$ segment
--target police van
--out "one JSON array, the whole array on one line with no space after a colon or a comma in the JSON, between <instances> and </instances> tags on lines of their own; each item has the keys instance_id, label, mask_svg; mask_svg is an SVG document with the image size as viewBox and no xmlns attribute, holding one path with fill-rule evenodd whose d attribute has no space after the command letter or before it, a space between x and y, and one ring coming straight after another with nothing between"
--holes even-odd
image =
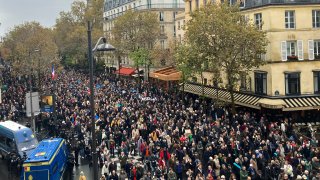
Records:
<instances>
[{"instance_id":1,"label":"police van","mask_svg":"<svg viewBox=\"0 0 320 180\"><path fill-rule=\"evenodd\" d=\"M22 158L25 152L27 156L29 154L30 154L32 150L36 148L38 144L38 140L37 139L34 135L31 129L27 127L12 121L9 120L4 122L0 122L0 155L3 157L7 157L8 154L12 153L19 154Z\"/></svg>"},{"instance_id":2,"label":"police van","mask_svg":"<svg viewBox=\"0 0 320 180\"><path fill-rule=\"evenodd\" d=\"M61 138L52 138L50 139L46 139L40 142L38 146L28 157L24 162L23 165L21 177L21 180L56 180L63 179L63 176L66 169L68 157L68 149L65 140Z\"/></svg>"}]
</instances>

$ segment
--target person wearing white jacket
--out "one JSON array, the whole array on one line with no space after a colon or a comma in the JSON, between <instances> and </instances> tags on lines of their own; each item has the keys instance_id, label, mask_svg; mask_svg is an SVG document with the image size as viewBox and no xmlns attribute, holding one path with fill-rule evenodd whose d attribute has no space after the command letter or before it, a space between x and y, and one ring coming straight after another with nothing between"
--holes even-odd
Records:
<instances>
[{"instance_id":1,"label":"person wearing white jacket","mask_svg":"<svg viewBox=\"0 0 320 180\"><path fill-rule=\"evenodd\" d=\"M293 177L294 175L293 174L293 170L292 166L287 162L289 161L285 161L285 163L283 169L285 173L289 176Z\"/></svg>"},{"instance_id":2,"label":"person wearing white jacket","mask_svg":"<svg viewBox=\"0 0 320 180\"><path fill-rule=\"evenodd\" d=\"M108 163L106 160L104 165L105 166L103 166L101 171L101 175L105 175L103 176L108 177L109 172L108 171Z\"/></svg>"}]
</instances>

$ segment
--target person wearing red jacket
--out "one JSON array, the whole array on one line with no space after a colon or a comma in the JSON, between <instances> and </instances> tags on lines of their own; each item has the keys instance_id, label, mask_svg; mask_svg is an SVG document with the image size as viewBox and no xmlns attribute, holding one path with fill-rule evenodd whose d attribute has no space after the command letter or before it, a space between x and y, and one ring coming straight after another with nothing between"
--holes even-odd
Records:
<instances>
[{"instance_id":1,"label":"person wearing red jacket","mask_svg":"<svg viewBox=\"0 0 320 180\"><path fill-rule=\"evenodd\" d=\"M162 148L161 148L159 152L159 156L161 160L162 158L164 160L166 165L168 164L168 160L172 157L171 156L169 152L166 147Z\"/></svg>"},{"instance_id":2,"label":"person wearing red jacket","mask_svg":"<svg viewBox=\"0 0 320 180\"><path fill-rule=\"evenodd\" d=\"M130 175L132 180L137 180L137 170L135 165L134 164L131 170L131 175Z\"/></svg>"},{"instance_id":3,"label":"person wearing red jacket","mask_svg":"<svg viewBox=\"0 0 320 180\"><path fill-rule=\"evenodd\" d=\"M165 159L160 158L158 161L158 165L162 171L165 170L166 166L166 164L164 160Z\"/></svg>"}]
</instances>

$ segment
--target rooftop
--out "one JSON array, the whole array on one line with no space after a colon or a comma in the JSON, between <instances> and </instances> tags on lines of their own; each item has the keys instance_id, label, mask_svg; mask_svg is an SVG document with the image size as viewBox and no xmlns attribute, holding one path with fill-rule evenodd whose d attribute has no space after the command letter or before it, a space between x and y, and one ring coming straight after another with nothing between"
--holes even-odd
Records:
<instances>
[{"instance_id":1,"label":"rooftop","mask_svg":"<svg viewBox=\"0 0 320 180\"><path fill-rule=\"evenodd\" d=\"M296 5L313 4L319 4L320 2L320 0L242 0L240 4L240 8L244 10L263 6L274 5Z\"/></svg>"},{"instance_id":2,"label":"rooftop","mask_svg":"<svg viewBox=\"0 0 320 180\"><path fill-rule=\"evenodd\" d=\"M33 151L25 162L26 163L42 162L46 161L50 161L50 160L54 155L56 151L56 149L58 149L63 140L62 138L54 138L52 139L47 139L40 142L37 148Z\"/></svg>"}]
</instances>

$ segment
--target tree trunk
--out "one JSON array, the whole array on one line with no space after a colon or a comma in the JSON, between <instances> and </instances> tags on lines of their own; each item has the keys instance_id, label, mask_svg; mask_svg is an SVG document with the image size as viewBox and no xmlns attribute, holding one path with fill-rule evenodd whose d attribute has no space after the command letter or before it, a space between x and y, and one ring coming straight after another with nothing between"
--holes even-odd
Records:
<instances>
[{"instance_id":1,"label":"tree trunk","mask_svg":"<svg viewBox=\"0 0 320 180\"><path fill-rule=\"evenodd\" d=\"M204 79L202 71L201 73L201 82L202 80L201 85L201 95L204 96Z\"/></svg>"},{"instance_id":2,"label":"tree trunk","mask_svg":"<svg viewBox=\"0 0 320 180\"><path fill-rule=\"evenodd\" d=\"M218 92L219 94L218 83L214 82L215 84L214 85L216 92L216 104L220 103L219 102L219 96Z\"/></svg>"},{"instance_id":3,"label":"tree trunk","mask_svg":"<svg viewBox=\"0 0 320 180\"><path fill-rule=\"evenodd\" d=\"M235 103L234 99L234 95L233 86L230 86L229 93L230 91L231 100L232 114L232 115L236 114Z\"/></svg>"},{"instance_id":4,"label":"tree trunk","mask_svg":"<svg viewBox=\"0 0 320 180\"><path fill-rule=\"evenodd\" d=\"M38 91L40 91L41 87L41 78L40 80L41 77L41 73L39 69L38 72Z\"/></svg>"},{"instance_id":5,"label":"tree trunk","mask_svg":"<svg viewBox=\"0 0 320 180\"><path fill-rule=\"evenodd\" d=\"M118 78L120 78L120 74L121 62L121 58L122 57L118 56Z\"/></svg>"},{"instance_id":6,"label":"tree trunk","mask_svg":"<svg viewBox=\"0 0 320 180\"><path fill-rule=\"evenodd\" d=\"M139 65L137 65L136 69L137 67L138 79L138 89L139 87L138 91L140 94L141 89L141 81L140 76Z\"/></svg>"},{"instance_id":7,"label":"tree trunk","mask_svg":"<svg viewBox=\"0 0 320 180\"><path fill-rule=\"evenodd\" d=\"M232 78L231 80L230 73L227 73L228 79L228 90L230 94L231 100L232 115L236 114L235 105L234 98L234 94L233 87L234 89Z\"/></svg>"},{"instance_id":8,"label":"tree trunk","mask_svg":"<svg viewBox=\"0 0 320 180\"><path fill-rule=\"evenodd\" d=\"M147 68L147 79L149 82L149 77L150 67L150 63L149 61Z\"/></svg>"}]
</instances>

